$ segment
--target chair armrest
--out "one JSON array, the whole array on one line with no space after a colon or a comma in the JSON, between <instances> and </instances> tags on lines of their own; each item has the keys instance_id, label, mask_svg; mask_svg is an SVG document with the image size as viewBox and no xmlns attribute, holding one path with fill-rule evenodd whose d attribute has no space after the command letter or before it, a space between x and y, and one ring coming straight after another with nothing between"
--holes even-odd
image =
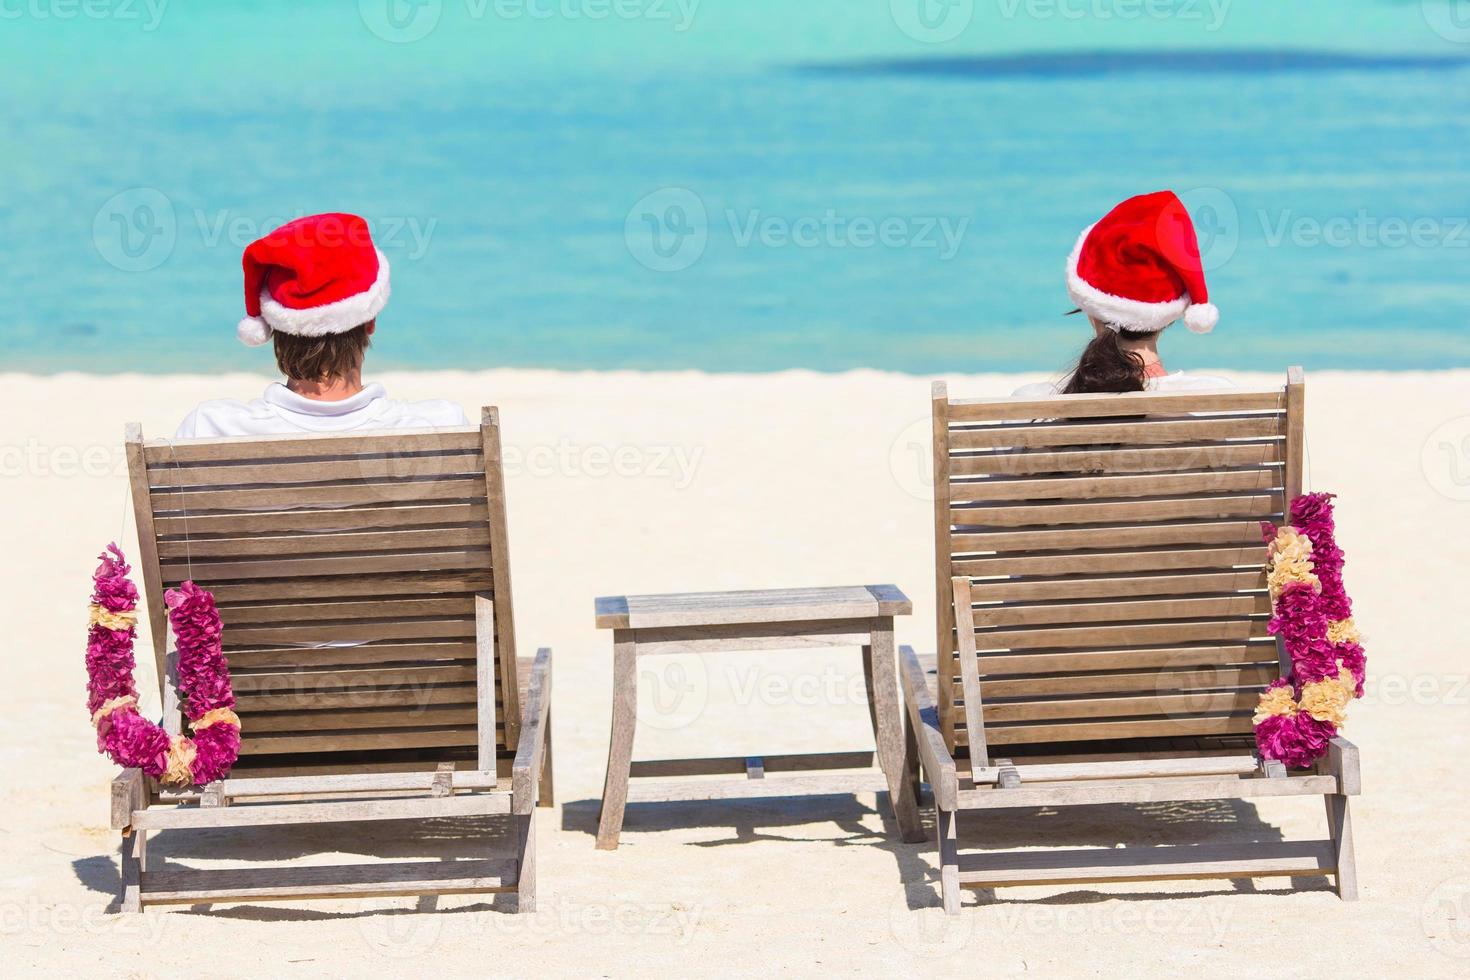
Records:
<instances>
[{"instance_id":1,"label":"chair armrest","mask_svg":"<svg viewBox=\"0 0 1470 980\"><path fill-rule=\"evenodd\" d=\"M1329 744L1327 760L1331 774L1337 777L1340 795L1361 795L1361 779L1359 761L1359 751L1356 745L1341 736L1332 738Z\"/></svg>"},{"instance_id":2,"label":"chair armrest","mask_svg":"<svg viewBox=\"0 0 1470 980\"><path fill-rule=\"evenodd\" d=\"M936 804L946 810L955 810L958 788L954 762L939 728L938 711L929 692L925 673L913 649L903 645L900 649L900 673L908 716L923 767L929 777Z\"/></svg>"},{"instance_id":3,"label":"chair armrest","mask_svg":"<svg viewBox=\"0 0 1470 980\"><path fill-rule=\"evenodd\" d=\"M131 826L132 815L135 810L147 808L147 785L144 775L140 769L130 768L119 773L111 783L111 829L127 831Z\"/></svg>"},{"instance_id":4,"label":"chair armrest","mask_svg":"<svg viewBox=\"0 0 1470 980\"><path fill-rule=\"evenodd\" d=\"M512 811L517 814L527 814L533 811L538 795L538 781L548 735L547 722L551 696L551 648L540 648L535 657L523 708L523 720L515 757L512 764Z\"/></svg>"}]
</instances>

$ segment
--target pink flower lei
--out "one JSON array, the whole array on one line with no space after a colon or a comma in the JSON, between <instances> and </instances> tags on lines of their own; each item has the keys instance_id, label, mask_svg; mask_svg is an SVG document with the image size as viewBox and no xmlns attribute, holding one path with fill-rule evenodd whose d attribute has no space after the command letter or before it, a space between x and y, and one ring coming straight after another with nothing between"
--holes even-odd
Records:
<instances>
[{"instance_id":1,"label":"pink flower lei","mask_svg":"<svg viewBox=\"0 0 1470 980\"><path fill-rule=\"evenodd\" d=\"M1271 683L1262 694L1253 719L1258 750L1263 758L1278 760L1290 768L1305 768L1321 758L1345 721L1345 709L1353 699L1363 697L1366 659L1352 615L1352 605L1342 582L1343 554L1335 540L1332 493L1302 494L1290 503L1289 523L1279 528L1265 521L1261 526L1268 545L1267 577L1273 599L1269 630L1279 636L1292 665L1288 676Z\"/></svg>"},{"instance_id":2,"label":"pink flower lei","mask_svg":"<svg viewBox=\"0 0 1470 980\"><path fill-rule=\"evenodd\" d=\"M136 768L170 786L201 785L224 777L239 756L240 724L221 642L222 626L212 595L189 580L166 592L165 600L178 647L178 690L194 736L173 735L138 714L138 694L133 678L138 592L128 576L131 570L116 544L109 544L94 575L86 660L88 675L88 709L97 732L99 750L124 768Z\"/></svg>"}]
</instances>

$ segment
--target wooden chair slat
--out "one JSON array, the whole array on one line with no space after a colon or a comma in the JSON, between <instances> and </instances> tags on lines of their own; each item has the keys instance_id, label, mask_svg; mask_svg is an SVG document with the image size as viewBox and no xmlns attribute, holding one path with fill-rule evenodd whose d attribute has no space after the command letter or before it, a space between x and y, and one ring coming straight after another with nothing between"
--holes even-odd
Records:
<instances>
[{"instance_id":1,"label":"wooden chair slat","mask_svg":"<svg viewBox=\"0 0 1470 980\"><path fill-rule=\"evenodd\" d=\"M1104 719L1070 722L998 724L987 727L987 739L992 752L997 745L1040 745L1071 742L1115 743L1126 740L1161 737L1247 735L1253 731L1250 712L1237 715L1190 715L1173 718L1125 719ZM962 733L957 733L957 743L966 744Z\"/></svg>"},{"instance_id":2,"label":"wooden chair slat","mask_svg":"<svg viewBox=\"0 0 1470 980\"><path fill-rule=\"evenodd\" d=\"M327 709L284 712L258 711L251 716L250 732L257 734L275 734L295 732L344 731L363 729L417 728L455 726L475 726L477 717L477 708L472 696L470 702L457 705L425 705L389 706L374 708Z\"/></svg>"},{"instance_id":3,"label":"wooden chair slat","mask_svg":"<svg viewBox=\"0 0 1470 980\"><path fill-rule=\"evenodd\" d=\"M1280 513L1280 494L1256 494L1228 496L1202 496L1125 501L1007 505L989 505L950 508L951 525L986 527L1023 527L1177 520L1217 520L1231 518L1264 518Z\"/></svg>"},{"instance_id":4,"label":"wooden chair slat","mask_svg":"<svg viewBox=\"0 0 1470 980\"><path fill-rule=\"evenodd\" d=\"M1259 698L1259 691L1240 690L1217 692L1194 692L1164 695L1153 693L1108 697L1077 697L1040 700L998 701L986 694L985 713L987 725L1014 722L1069 721L1095 718L1132 717L1163 715L1180 719L1198 715L1212 715L1253 710Z\"/></svg>"},{"instance_id":5,"label":"wooden chair slat","mask_svg":"<svg viewBox=\"0 0 1470 980\"><path fill-rule=\"evenodd\" d=\"M473 662L477 652L473 642L436 640L428 642L372 643L318 648L283 647L258 649L230 649L229 660L232 668L260 671L306 669L338 665L376 665L413 662L428 666L458 660Z\"/></svg>"},{"instance_id":6,"label":"wooden chair slat","mask_svg":"<svg viewBox=\"0 0 1470 980\"><path fill-rule=\"evenodd\" d=\"M1091 647L1101 645L1119 646L1211 641L1239 641L1268 635L1266 618L1194 622L1158 623L1054 628L1023 630L976 631L976 646L980 649L1045 649Z\"/></svg>"},{"instance_id":7,"label":"wooden chair slat","mask_svg":"<svg viewBox=\"0 0 1470 980\"><path fill-rule=\"evenodd\" d=\"M364 456L345 459L182 466L166 465L150 466L148 472L150 486L156 489L183 487L231 487L256 484L276 485L280 484L305 485L354 480L417 480L448 475L481 476L483 472L483 458L475 452L447 455L406 453L384 456Z\"/></svg>"},{"instance_id":8,"label":"wooden chair slat","mask_svg":"<svg viewBox=\"0 0 1470 980\"><path fill-rule=\"evenodd\" d=\"M356 435L349 438L333 435L259 436L248 440L237 438L212 438L185 440L156 439L144 442L144 458L149 466L230 461L253 461L263 458L295 458L313 456L339 457L344 455L395 454L430 451L477 452L481 449L478 432L466 429L425 428Z\"/></svg>"},{"instance_id":9,"label":"wooden chair slat","mask_svg":"<svg viewBox=\"0 0 1470 980\"><path fill-rule=\"evenodd\" d=\"M279 713L306 710L345 709L440 705L475 705L475 686L471 684L440 684L422 686L411 691L396 688L382 689L355 687L347 690L299 691L237 696L237 710L253 714L269 712Z\"/></svg>"},{"instance_id":10,"label":"wooden chair slat","mask_svg":"<svg viewBox=\"0 0 1470 980\"><path fill-rule=\"evenodd\" d=\"M485 499L483 478L472 475L445 477L433 480L417 480L350 482L301 486L265 486L238 488L178 489L160 489L151 493L156 515L170 517L232 510L270 512L413 503L423 504L450 501L479 501Z\"/></svg>"},{"instance_id":11,"label":"wooden chair slat","mask_svg":"<svg viewBox=\"0 0 1470 980\"><path fill-rule=\"evenodd\" d=\"M1025 651L1018 653L987 653L980 656L982 673L987 675L1063 673L1162 668L1185 668L1247 664L1277 664L1276 646L1273 638L1263 637L1253 641L1182 646L1117 647L1113 648Z\"/></svg>"},{"instance_id":12,"label":"wooden chair slat","mask_svg":"<svg viewBox=\"0 0 1470 980\"><path fill-rule=\"evenodd\" d=\"M166 561L184 558L201 559L220 559L271 556L282 558L307 555L391 551L423 551L433 549L490 549L489 533L483 523L478 526L420 529L407 529L359 533L300 533L288 535L218 538L193 538L158 542L160 558Z\"/></svg>"},{"instance_id":13,"label":"wooden chair slat","mask_svg":"<svg viewBox=\"0 0 1470 980\"><path fill-rule=\"evenodd\" d=\"M361 600L340 602L304 602L238 606L219 606L219 612L226 627L254 625L303 623L307 622L363 619L443 617L473 617L473 598L466 596L453 596L444 598L418 598Z\"/></svg>"},{"instance_id":14,"label":"wooden chair slat","mask_svg":"<svg viewBox=\"0 0 1470 980\"><path fill-rule=\"evenodd\" d=\"M1209 666L1191 669L1122 671L1109 673L1065 673L1049 675L1022 676L986 675L983 680L986 699L1001 699L1034 696L1151 692L1163 694L1194 690L1242 687L1257 692L1278 675L1277 664L1249 666ZM956 684L955 697L962 697L961 687Z\"/></svg>"},{"instance_id":15,"label":"wooden chair slat","mask_svg":"<svg viewBox=\"0 0 1470 980\"><path fill-rule=\"evenodd\" d=\"M988 399L956 399L948 401L947 421L956 423L1065 418L1086 418L1122 415L1269 411L1283 408L1282 389L1278 387L1211 392L1144 392L1129 394L1070 395L1039 399L992 398Z\"/></svg>"},{"instance_id":16,"label":"wooden chair slat","mask_svg":"<svg viewBox=\"0 0 1470 980\"><path fill-rule=\"evenodd\" d=\"M202 535L236 537L252 535L272 535L302 531L361 531L418 528L422 527L475 524L483 526L488 519L488 510L483 502L420 506L343 508L218 514L211 513L159 518L156 522L156 532L160 538Z\"/></svg>"},{"instance_id":17,"label":"wooden chair slat","mask_svg":"<svg viewBox=\"0 0 1470 980\"><path fill-rule=\"evenodd\" d=\"M492 578L489 569L473 569L445 572L412 572L398 575L384 574L367 577L352 575L237 581L211 581L209 588L220 605L229 605L251 602L278 603L306 600L321 600L372 597L461 595L492 592Z\"/></svg>"},{"instance_id":18,"label":"wooden chair slat","mask_svg":"<svg viewBox=\"0 0 1470 980\"><path fill-rule=\"evenodd\" d=\"M304 623L287 626L241 626L228 630L225 636L224 650L229 651L236 645L251 646L274 644L306 645L357 642L443 638L473 638L475 634L473 618L427 620L407 619L390 619L352 622L340 624Z\"/></svg>"},{"instance_id":19,"label":"wooden chair slat","mask_svg":"<svg viewBox=\"0 0 1470 980\"><path fill-rule=\"evenodd\" d=\"M1259 520L1244 521L1186 522L1150 525L1091 527L1038 528L1022 530L959 532L952 535L952 549L955 554L1012 551L1028 552L1097 549L1142 548L1158 546L1223 545L1257 545L1257 552L1264 557ZM1262 515L1260 519L1270 519L1272 515Z\"/></svg>"},{"instance_id":20,"label":"wooden chair slat","mask_svg":"<svg viewBox=\"0 0 1470 980\"><path fill-rule=\"evenodd\" d=\"M242 755L255 755L342 752L372 750L395 750L411 748L439 748L475 746L477 738L477 728L468 726L417 729L411 728L353 732L277 733L254 736L247 731L242 734ZM497 725L497 736L503 740L503 729Z\"/></svg>"},{"instance_id":21,"label":"wooden chair slat","mask_svg":"<svg viewBox=\"0 0 1470 980\"><path fill-rule=\"evenodd\" d=\"M233 686L238 694L304 693L318 690L333 691L385 688L413 691L433 685L473 683L476 679L473 662L444 664L440 663L355 669L305 670L273 671L257 673L242 673L232 678Z\"/></svg>"},{"instance_id":22,"label":"wooden chair slat","mask_svg":"<svg viewBox=\"0 0 1470 980\"><path fill-rule=\"evenodd\" d=\"M1271 613L1270 600L1266 593L1239 595L1149 599L1111 602L1083 602L1041 605L1017 605L983 606L976 608L974 614L977 625L982 631L988 627L1145 621L1262 615Z\"/></svg>"},{"instance_id":23,"label":"wooden chair slat","mask_svg":"<svg viewBox=\"0 0 1470 980\"><path fill-rule=\"evenodd\" d=\"M1153 575L1126 577L1090 577L1039 579L983 579L973 583L971 593L972 602L1018 602L1118 598L1172 595L1200 595L1258 590L1266 587L1265 570L1232 570L1174 575Z\"/></svg>"},{"instance_id":24,"label":"wooden chair slat","mask_svg":"<svg viewBox=\"0 0 1470 980\"><path fill-rule=\"evenodd\" d=\"M1077 477L1039 476L1017 479L993 478L951 482L950 503L1044 500L1083 500L1101 498L1138 498L1272 490L1281 487L1281 469L1261 467L1250 469L1134 475Z\"/></svg>"},{"instance_id":25,"label":"wooden chair slat","mask_svg":"<svg viewBox=\"0 0 1470 980\"><path fill-rule=\"evenodd\" d=\"M438 571L462 569L481 569L489 571L490 557L488 550L346 555L273 560L265 559L242 561L176 561L164 563L162 569L165 582L174 585L189 577L203 583L215 579L238 580L242 579L347 575L374 575L386 572Z\"/></svg>"},{"instance_id":26,"label":"wooden chair slat","mask_svg":"<svg viewBox=\"0 0 1470 980\"><path fill-rule=\"evenodd\" d=\"M1186 548L1141 548L1131 551L1025 555L1014 554L974 557L957 554L951 558L954 574L976 577L1011 575L1113 575L1122 573L1167 570L1239 570L1238 565L1259 569L1263 563L1264 546L1259 544L1259 527L1256 542L1228 548L1214 547Z\"/></svg>"},{"instance_id":27,"label":"wooden chair slat","mask_svg":"<svg viewBox=\"0 0 1470 980\"><path fill-rule=\"evenodd\" d=\"M1145 417L1114 422L1076 422L1057 424L1034 423L1023 425L951 429L949 443L952 452L1000 448L1145 446L1239 439L1257 439L1283 435L1283 421L1280 415L1203 417L1162 419Z\"/></svg>"},{"instance_id":28,"label":"wooden chair slat","mask_svg":"<svg viewBox=\"0 0 1470 980\"><path fill-rule=\"evenodd\" d=\"M1050 451L1017 451L954 455L949 456L949 470L952 477L996 475L1084 474L1117 475L1264 466L1281 463L1285 452L1281 439L1195 445L1156 447L1101 446Z\"/></svg>"}]
</instances>

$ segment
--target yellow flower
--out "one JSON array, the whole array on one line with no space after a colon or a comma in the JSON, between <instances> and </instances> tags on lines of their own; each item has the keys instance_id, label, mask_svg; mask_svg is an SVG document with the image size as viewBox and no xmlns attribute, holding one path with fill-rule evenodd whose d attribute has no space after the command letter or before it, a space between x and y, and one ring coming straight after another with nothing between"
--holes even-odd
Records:
<instances>
[{"instance_id":1,"label":"yellow flower","mask_svg":"<svg viewBox=\"0 0 1470 980\"><path fill-rule=\"evenodd\" d=\"M1332 644L1343 643L1361 644L1361 636L1352 618L1329 622L1327 638Z\"/></svg>"},{"instance_id":2,"label":"yellow flower","mask_svg":"<svg viewBox=\"0 0 1470 980\"><path fill-rule=\"evenodd\" d=\"M165 758L166 770L160 778L161 783L171 786L188 786L193 782L192 767L197 751L193 741L180 735L173 735Z\"/></svg>"},{"instance_id":3,"label":"yellow flower","mask_svg":"<svg viewBox=\"0 0 1470 980\"><path fill-rule=\"evenodd\" d=\"M1253 718L1253 724L1258 725L1268 717L1279 715L1294 716L1297 712L1298 708L1293 696L1291 687L1286 686L1280 686L1263 691Z\"/></svg>"},{"instance_id":4,"label":"yellow flower","mask_svg":"<svg viewBox=\"0 0 1470 980\"><path fill-rule=\"evenodd\" d=\"M105 701L93 714L92 722L95 727L117 710L136 705L137 698L130 695L125 695Z\"/></svg>"},{"instance_id":5,"label":"yellow flower","mask_svg":"<svg viewBox=\"0 0 1470 980\"><path fill-rule=\"evenodd\" d=\"M1298 562L1311 560L1312 546L1309 538L1289 525L1279 528L1276 537L1269 545L1268 552L1275 561Z\"/></svg>"},{"instance_id":6,"label":"yellow flower","mask_svg":"<svg viewBox=\"0 0 1470 980\"><path fill-rule=\"evenodd\" d=\"M137 610L126 610L114 613L97 604L92 604L89 608L89 620L91 625L100 625L109 630L124 631L135 625L137 621Z\"/></svg>"},{"instance_id":7,"label":"yellow flower","mask_svg":"<svg viewBox=\"0 0 1470 980\"><path fill-rule=\"evenodd\" d=\"M237 729L242 727L239 719L235 712L227 708L216 708L202 715L190 723L191 729L196 733L205 728L218 723L226 723L234 725Z\"/></svg>"},{"instance_id":8,"label":"yellow flower","mask_svg":"<svg viewBox=\"0 0 1470 980\"><path fill-rule=\"evenodd\" d=\"M1320 581L1314 573L1311 560L1285 560L1279 555L1269 567L1267 579L1271 597L1273 601L1277 600L1288 585L1295 583L1305 583L1311 585L1315 590L1320 590Z\"/></svg>"},{"instance_id":9,"label":"yellow flower","mask_svg":"<svg viewBox=\"0 0 1470 980\"><path fill-rule=\"evenodd\" d=\"M1345 708L1352 699L1353 689L1344 685L1340 675L1336 678L1332 678L1304 685L1301 700L1301 709L1318 721L1332 723L1340 728L1345 722Z\"/></svg>"}]
</instances>

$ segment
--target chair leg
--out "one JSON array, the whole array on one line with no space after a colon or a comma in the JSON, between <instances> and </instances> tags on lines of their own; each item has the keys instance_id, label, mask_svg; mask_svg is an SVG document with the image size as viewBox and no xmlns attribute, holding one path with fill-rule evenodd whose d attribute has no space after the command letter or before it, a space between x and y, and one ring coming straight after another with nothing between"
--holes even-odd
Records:
<instances>
[{"instance_id":1,"label":"chair leg","mask_svg":"<svg viewBox=\"0 0 1470 980\"><path fill-rule=\"evenodd\" d=\"M122 836L120 867L120 911L126 913L138 913L142 911L141 894L141 877L146 861L146 831L135 830L130 835Z\"/></svg>"},{"instance_id":2,"label":"chair leg","mask_svg":"<svg viewBox=\"0 0 1470 980\"><path fill-rule=\"evenodd\" d=\"M958 914L960 910L960 891L958 871L957 812L939 807L936 803L937 829L942 905L946 914Z\"/></svg>"},{"instance_id":3,"label":"chair leg","mask_svg":"<svg viewBox=\"0 0 1470 980\"><path fill-rule=\"evenodd\" d=\"M1355 901L1357 897L1357 881L1349 802L1349 797L1345 795L1328 795L1323 798L1326 805L1329 833L1332 841L1336 866L1336 891L1343 901Z\"/></svg>"},{"instance_id":4,"label":"chair leg","mask_svg":"<svg viewBox=\"0 0 1470 980\"><path fill-rule=\"evenodd\" d=\"M551 711L548 707L546 718L545 743L542 766L539 776L539 789L538 806L545 807L553 807L555 802L553 780L553 774L552 751L553 747Z\"/></svg>"},{"instance_id":5,"label":"chair leg","mask_svg":"<svg viewBox=\"0 0 1470 980\"><path fill-rule=\"evenodd\" d=\"M628 791L632 751L636 724L637 700L636 648L633 642L615 643L613 704L609 751L596 845L598 849L615 850L618 846Z\"/></svg>"},{"instance_id":6,"label":"chair leg","mask_svg":"<svg viewBox=\"0 0 1470 980\"><path fill-rule=\"evenodd\" d=\"M535 813L534 808L531 813L515 816L519 846L518 863L518 874L516 887L517 913L525 913L534 912L536 908L536 866Z\"/></svg>"},{"instance_id":7,"label":"chair leg","mask_svg":"<svg viewBox=\"0 0 1470 980\"><path fill-rule=\"evenodd\" d=\"M920 769L920 762L917 745L917 740L912 728L905 715L903 719L904 743L903 773L917 806L922 797L922 783Z\"/></svg>"}]
</instances>

